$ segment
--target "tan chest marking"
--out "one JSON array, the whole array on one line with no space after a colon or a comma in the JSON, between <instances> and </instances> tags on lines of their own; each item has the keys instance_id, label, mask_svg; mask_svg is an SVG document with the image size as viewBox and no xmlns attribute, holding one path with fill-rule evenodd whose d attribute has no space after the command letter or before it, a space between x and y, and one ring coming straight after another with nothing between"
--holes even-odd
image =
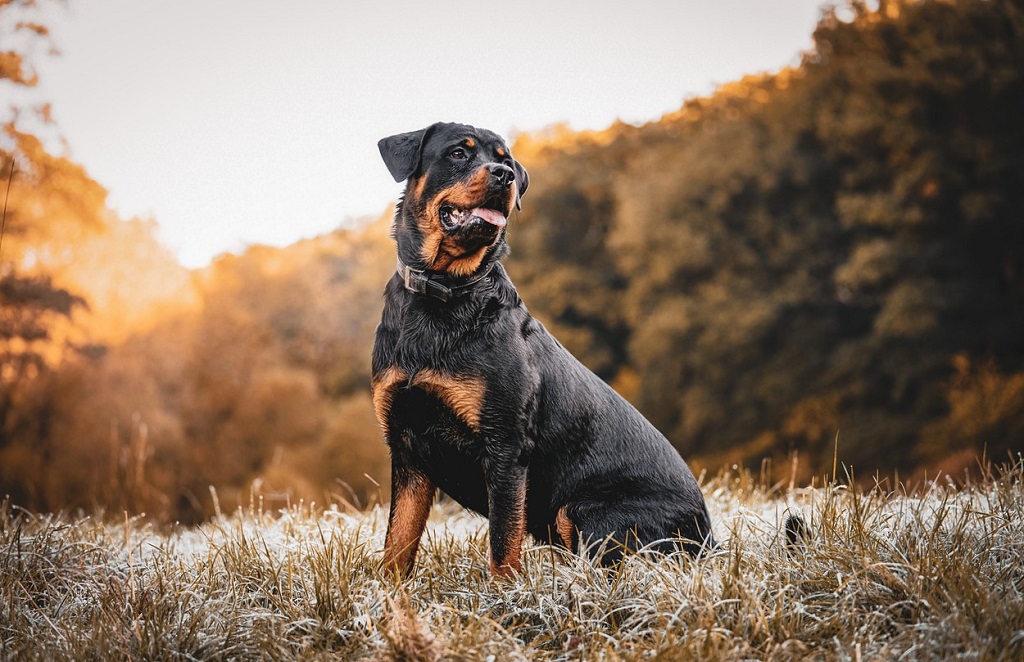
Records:
<instances>
[{"instance_id":1,"label":"tan chest marking","mask_svg":"<svg viewBox=\"0 0 1024 662\"><path fill-rule=\"evenodd\" d=\"M470 375L451 375L428 369L417 372L410 381L410 386L418 386L435 395L454 411L459 418L475 431L479 431L480 419L486 393L486 383L481 377Z\"/></svg>"},{"instance_id":2,"label":"tan chest marking","mask_svg":"<svg viewBox=\"0 0 1024 662\"><path fill-rule=\"evenodd\" d=\"M407 373L395 366L391 366L374 377L371 386L373 404L378 423L386 433L387 427L387 420L394 398L395 391L408 379Z\"/></svg>"},{"instance_id":3,"label":"tan chest marking","mask_svg":"<svg viewBox=\"0 0 1024 662\"><path fill-rule=\"evenodd\" d=\"M470 375L452 375L430 369L421 370L410 378L406 372L397 367L393 366L383 371L372 381L372 395L375 412L380 426L386 430L386 422L398 388L418 387L436 396L474 431L479 431L480 419L486 393L486 383L481 377Z\"/></svg>"}]
</instances>

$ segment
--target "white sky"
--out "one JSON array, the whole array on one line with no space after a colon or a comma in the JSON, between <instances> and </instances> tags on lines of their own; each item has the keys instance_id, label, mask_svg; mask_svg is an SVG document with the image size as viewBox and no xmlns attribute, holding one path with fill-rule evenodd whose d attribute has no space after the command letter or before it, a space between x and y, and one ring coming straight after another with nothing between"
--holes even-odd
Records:
<instances>
[{"instance_id":1,"label":"white sky","mask_svg":"<svg viewBox=\"0 0 1024 662\"><path fill-rule=\"evenodd\" d=\"M353 217L379 214L401 193L381 161L375 143L385 135L417 129L439 120L469 123L507 135L566 121L573 129L600 129L618 119L639 124L678 108L683 100L750 73L775 70L798 61L800 52L809 48L822 0L621 0L429 2L345 2L341 0L75 0L47 21L62 56L37 60L42 98L52 102L55 117L75 159L110 192L109 204L123 216L153 217L160 223L160 237L188 267L202 266L222 251L236 252L253 243L283 244L330 231Z\"/></svg>"}]
</instances>

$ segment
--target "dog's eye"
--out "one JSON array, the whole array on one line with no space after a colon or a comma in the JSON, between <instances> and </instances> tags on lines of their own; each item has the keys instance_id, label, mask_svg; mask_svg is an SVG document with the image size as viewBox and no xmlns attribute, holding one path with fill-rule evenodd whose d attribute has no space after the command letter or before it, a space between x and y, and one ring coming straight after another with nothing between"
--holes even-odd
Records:
<instances>
[{"instance_id":1,"label":"dog's eye","mask_svg":"<svg viewBox=\"0 0 1024 662\"><path fill-rule=\"evenodd\" d=\"M455 159L461 160L466 158L466 153L463 148L459 147L460 148L456 148L449 152L449 157Z\"/></svg>"}]
</instances>

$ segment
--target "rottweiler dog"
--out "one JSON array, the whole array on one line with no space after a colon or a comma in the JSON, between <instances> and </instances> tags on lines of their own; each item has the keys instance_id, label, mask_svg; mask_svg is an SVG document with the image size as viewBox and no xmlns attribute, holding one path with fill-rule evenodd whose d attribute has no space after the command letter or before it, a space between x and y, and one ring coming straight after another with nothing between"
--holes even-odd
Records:
<instances>
[{"instance_id":1,"label":"rottweiler dog","mask_svg":"<svg viewBox=\"0 0 1024 662\"><path fill-rule=\"evenodd\" d=\"M652 543L660 551L676 550L680 543L691 554L714 542L704 498L690 469L662 434L622 397L578 361L528 312L502 265L508 217L527 191L530 179L505 142L493 132L462 124L438 123L427 128L382 139L377 146L395 181L408 180L395 214L393 236L397 244L398 268L385 287L383 312L372 355L372 395L376 414L391 451L392 494L383 565L402 576L411 570L436 489L489 519L490 569L494 576L507 577L521 568L521 549L525 534L573 549L581 542L613 540L600 548L604 564L615 564L624 551Z\"/></svg>"}]
</instances>

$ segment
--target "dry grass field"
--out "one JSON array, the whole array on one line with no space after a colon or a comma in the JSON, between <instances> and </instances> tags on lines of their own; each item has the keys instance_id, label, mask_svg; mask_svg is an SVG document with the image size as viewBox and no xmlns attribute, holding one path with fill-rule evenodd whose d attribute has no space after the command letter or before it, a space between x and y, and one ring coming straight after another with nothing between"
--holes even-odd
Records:
<instances>
[{"instance_id":1,"label":"dry grass field","mask_svg":"<svg viewBox=\"0 0 1024 662\"><path fill-rule=\"evenodd\" d=\"M337 659L458 660L1024 659L1024 465L1018 460L971 484L929 483L915 491L855 490L839 485L811 488L765 487L750 473L727 473L702 483L722 549L703 559L631 556L616 573L544 544L533 544L525 554L525 571L512 582L496 582L487 576L486 521L448 503L435 506L413 578L397 585L378 570L387 514L379 507L363 513L299 504L279 512L263 512L257 496L249 508L217 517L203 526L164 531L142 518L27 514L5 502L0 510L0 659L80 660ZM791 511L806 518L812 535L802 549L787 549L781 523Z\"/></svg>"}]
</instances>

